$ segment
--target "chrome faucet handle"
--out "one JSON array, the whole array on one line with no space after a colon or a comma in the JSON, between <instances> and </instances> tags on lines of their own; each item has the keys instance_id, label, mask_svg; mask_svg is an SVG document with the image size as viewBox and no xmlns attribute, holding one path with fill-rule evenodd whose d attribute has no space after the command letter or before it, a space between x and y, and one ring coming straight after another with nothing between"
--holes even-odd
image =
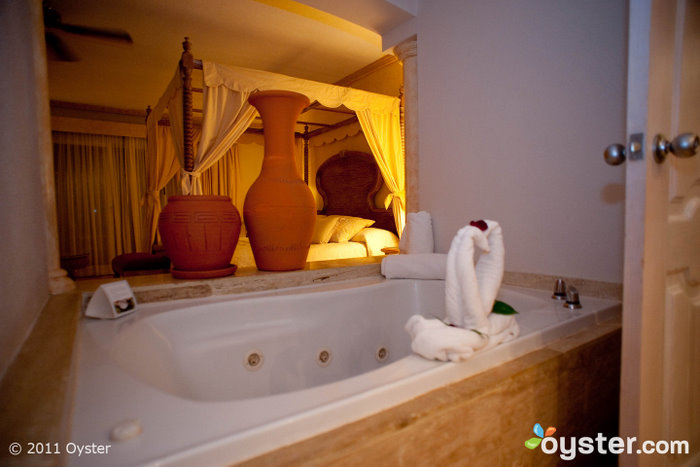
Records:
<instances>
[{"instance_id":1,"label":"chrome faucet handle","mask_svg":"<svg viewBox=\"0 0 700 467\"><path fill-rule=\"evenodd\" d=\"M558 300L564 300L566 297L566 282L562 279L556 279L552 296L553 299Z\"/></svg>"},{"instance_id":2,"label":"chrome faucet handle","mask_svg":"<svg viewBox=\"0 0 700 467\"><path fill-rule=\"evenodd\" d=\"M579 309L583 307L580 302L578 290L574 286L570 286L566 294L566 300L563 306L570 309Z\"/></svg>"}]
</instances>

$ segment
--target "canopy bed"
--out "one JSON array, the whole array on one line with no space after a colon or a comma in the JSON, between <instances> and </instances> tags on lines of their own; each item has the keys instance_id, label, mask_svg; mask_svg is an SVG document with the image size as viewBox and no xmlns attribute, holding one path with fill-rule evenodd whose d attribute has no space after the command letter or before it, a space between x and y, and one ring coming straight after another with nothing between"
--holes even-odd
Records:
<instances>
[{"instance_id":1,"label":"canopy bed","mask_svg":"<svg viewBox=\"0 0 700 467\"><path fill-rule=\"evenodd\" d=\"M257 113L247 100L254 92L266 90L292 91L307 96L311 104L305 109L337 109L354 112L370 147L372 154L341 152L324 163L317 172L316 182L324 207L319 211L312 246L306 261L315 261L382 254L381 248L398 245L397 232L402 232L405 216L404 200L405 178L398 98L261 71L222 65L194 59L190 51L191 45L186 37L179 66L166 91L147 117L147 193L145 203L149 228L149 238L144 238L144 251L148 251L156 236L157 219L161 209L159 191L179 172L183 194L202 194L200 176L220 158L251 125ZM242 236L232 262L240 267L252 266L246 249L247 239ZM377 207L374 198L383 182L388 190L383 207ZM192 70L202 70L202 89L192 87ZM193 93L202 93L202 110L193 109ZM166 114L169 121L170 139L158 124ZM194 114L201 112L201 133L194 126ZM309 132L307 127L306 139L320 131Z\"/></svg>"}]
</instances>

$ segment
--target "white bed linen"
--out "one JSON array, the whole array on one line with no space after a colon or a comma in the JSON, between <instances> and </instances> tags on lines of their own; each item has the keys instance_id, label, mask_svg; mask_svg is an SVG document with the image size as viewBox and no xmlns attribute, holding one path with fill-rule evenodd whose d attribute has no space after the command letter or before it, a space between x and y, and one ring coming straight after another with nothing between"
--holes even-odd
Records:
<instances>
[{"instance_id":1,"label":"white bed linen","mask_svg":"<svg viewBox=\"0 0 700 467\"><path fill-rule=\"evenodd\" d=\"M382 248L389 247L398 247L399 238L391 232L373 228L363 229L362 235L358 234L363 241L355 241L336 243L311 244L307 261L321 261L383 255ZM249 267L255 267L255 262L251 247L249 238L241 237L238 243L231 262L240 268Z\"/></svg>"}]
</instances>

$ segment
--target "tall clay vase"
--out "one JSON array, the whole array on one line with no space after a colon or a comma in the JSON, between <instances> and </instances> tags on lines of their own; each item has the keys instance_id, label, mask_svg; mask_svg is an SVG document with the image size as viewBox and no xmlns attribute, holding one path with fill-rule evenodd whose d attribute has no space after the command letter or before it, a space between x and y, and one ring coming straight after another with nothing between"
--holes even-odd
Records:
<instances>
[{"instance_id":1,"label":"tall clay vase","mask_svg":"<svg viewBox=\"0 0 700 467\"><path fill-rule=\"evenodd\" d=\"M264 135L264 156L261 173L249 190L245 198L243 214L257 268L262 270L279 271L302 269L305 265L314 229L316 206L312 193L301 177L294 160L295 149L294 136L295 123L302 109L310 104L304 95L287 91L261 91L252 95L248 101L258 110L263 121Z\"/></svg>"},{"instance_id":2,"label":"tall clay vase","mask_svg":"<svg viewBox=\"0 0 700 467\"><path fill-rule=\"evenodd\" d=\"M167 204L159 216L158 227L166 252L172 263L171 273L175 278L191 279L220 277L232 274L237 270L235 265L230 264L241 231L241 220L238 211L228 196L204 195L193 195L189 196L169 196Z\"/></svg>"}]
</instances>

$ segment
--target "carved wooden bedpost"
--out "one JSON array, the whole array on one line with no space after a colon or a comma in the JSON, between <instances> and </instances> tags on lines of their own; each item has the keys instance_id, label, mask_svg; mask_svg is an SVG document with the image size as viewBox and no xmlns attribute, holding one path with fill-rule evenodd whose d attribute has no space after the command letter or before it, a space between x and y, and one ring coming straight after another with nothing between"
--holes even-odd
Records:
<instances>
[{"instance_id":1,"label":"carved wooden bedpost","mask_svg":"<svg viewBox=\"0 0 700 467\"><path fill-rule=\"evenodd\" d=\"M182 90L183 108L183 139L184 161L184 169L189 172L193 170L194 166L193 137L193 110L192 87L192 70L194 67L194 59L191 53L191 43L187 36L183 42L183 51L180 62L180 67L183 84Z\"/></svg>"}]
</instances>

